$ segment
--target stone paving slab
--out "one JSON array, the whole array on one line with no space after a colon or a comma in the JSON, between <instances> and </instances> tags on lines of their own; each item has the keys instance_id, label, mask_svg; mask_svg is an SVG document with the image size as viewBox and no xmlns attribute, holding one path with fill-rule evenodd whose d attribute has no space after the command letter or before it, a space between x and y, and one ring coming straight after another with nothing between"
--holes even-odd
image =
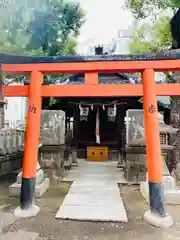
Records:
<instances>
[{"instance_id":1,"label":"stone paving slab","mask_svg":"<svg viewBox=\"0 0 180 240\"><path fill-rule=\"evenodd\" d=\"M70 205L75 206L73 205L86 206L103 206L110 207L118 202L119 202L120 194L112 194L104 196L99 194L93 195L91 193L85 194L75 193L71 193L70 195L69 193L63 203L63 205Z\"/></svg>"},{"instance_id":2,"label":"stone paving slab","mask_svg":"<svg viewBox=\"0 0 180 240\"><path fill-rule=\"evenodd\" d=\"M84 161L80 167L70 171L69 175L74 181L59 210L56 215L56 219L67 219L78 220L99 221L122 222L128 222L127 216L117 183L124 180L122 173L119 169L117 171L116 163L112 162L100 163L96 163L88 162ZM67 176L64 180L69 178Z\"/></svg>"},{"instance_id":3,"label":"stone paving slab","mask_svg":"<svg viewBox=\"0 0 180 240\"><path fill-rule=\"evenodd\" d=\"M124 177L124 172L119 169L117 169L115 165L113 166L110 165L108 169L107 165L106 167L103 166L99 168L99 163L97 163L98 165L97 167L95 164L91 164L91 161L90 163L86 165L82 168L76 167L76 169L73 169L69 171L67 176L63 178L63 181L73 181L78 180L81 178L91 179L98 180L113 180L117 182L118 183L127 183L127 182ZM103 170L103 175L102 173Z\"/></svg>"},{"instance_id":4,"label":"stone paving slab","mask_svg":"<svg viewBox=\"0 0 180 240\"><path fill-rule=\"evenodd\" d=\"M89 188L87 187L93 188L91 187L107 188L107 189L109 188L118 189L117 183L114 181L106 180L108 181L97 180L81 178L80 179L75 181L74 183L73 181L72 187L74 188L78 188L82 187Z\"/></svg>"},{"instance_id":5,"label":"stone paving slab","mask_svg":"<svg viewBox=\"0 0 180 240\"><path fill-rule=\"evenodd\" d=\"M111 206L104 205L104 204L100 206L99 205L91 206L65 205L61 207L56 216L56 218L65 219L77 220L92 221L100 221L105 222L103 221L112 222L128 222L127 216L125 210L124 212L124 207L123 203L118 203L120 204L115 204Z\"/></svg>"},{"instance_id":6,"label":"stone paving slab","mask_svg":"<svg viewBox=\"0 0 180 240\"><path fill-rule=\"evenodd\" d=\"M120 175L116 175L112 174L114 175L107 174L101 175L99 177L99 174L95 174L91 175L93 174L89 174L87 175L79 176L78 180L80 178L86 178L88 181L88 179L93 180L97 180L108 181L106 180L111 181L115 181L119 182L120 181L124 182L123 176L122 178Z\"/></svg>"},{"instance_id":7,"label":"stone paving slab","mask_svg":"<svg viewBox=\"0 0 180 240\"><path fill-rule=\"evenodd\" d=\"M70 182L74 182L72 181L77 180L81 178L81 176L77 177L77 176L73 174L74 175L69 174L66 178L65 176L62 181ZM119 179L116 177L113 178L109 177L109 180L117 180L115 181L119 184L127 184L127 181L123 178L125 177L119 177ZM97 180L98 178L97 177L93 178ZM104 178L103 176L102 179Z\"/></svg>"},{"instance_id":8,"label":"stone paving slab","mask_svg":"<svg viewBox=\"0 0 180 240\"><path fill-rule=\"evenodd\" d=\"M85 188L81 187L83 188L70 188L68 195L69 194L73 193L84 194L100 195L107 196L109 193L110 195L117 194L117 192L113 189L115 188L111 189L113 188L104 188L100 189L92 187Z\"/></svg>"}]
</instances>

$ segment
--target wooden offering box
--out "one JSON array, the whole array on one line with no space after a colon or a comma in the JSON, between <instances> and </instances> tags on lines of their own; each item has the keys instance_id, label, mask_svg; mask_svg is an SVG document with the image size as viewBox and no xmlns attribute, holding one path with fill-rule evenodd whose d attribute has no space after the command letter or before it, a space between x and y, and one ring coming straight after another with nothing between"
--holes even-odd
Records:
<instances>
[{"instance_id":1,"label":"wooden offering box","mask_svg":"<svg viewBox=\"0 0 180 240\"><path fill-rule=\"evenodd\" d=\"M92 161L96 161L100 162L107 161L108 159L108 147L101 146L97 147L95 146L91 146L93 147L87 147L87 160Z\"/></svg>"}]
</instances>

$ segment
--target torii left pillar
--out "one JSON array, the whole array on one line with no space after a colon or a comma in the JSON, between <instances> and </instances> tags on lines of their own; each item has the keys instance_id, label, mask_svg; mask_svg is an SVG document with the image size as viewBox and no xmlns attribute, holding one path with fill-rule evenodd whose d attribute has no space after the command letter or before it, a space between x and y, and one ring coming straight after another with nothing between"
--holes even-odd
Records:
<instances>
[{"instance_id":1,"label":"torii left pillar","mask_svg":"<svg viewBox=\"0 0 180 240\"><path fill-rule=\"evenodd\" d=\"M35 193L36 173L37 164L38 156L38 148L40 135L40 131L41 109L42 105L41 88L43 80L43 74L37 71L33 71L31 74L30 80L28 100L28 109L26 129L25 144L24 158L23 162L22 181L21 190L20 203L20 207L16 208L14 212L15 216L22 218L32 217L37 215L40 211L39 207L35 205L35 201L34 197Z\"/></svg>"}]
</instances>

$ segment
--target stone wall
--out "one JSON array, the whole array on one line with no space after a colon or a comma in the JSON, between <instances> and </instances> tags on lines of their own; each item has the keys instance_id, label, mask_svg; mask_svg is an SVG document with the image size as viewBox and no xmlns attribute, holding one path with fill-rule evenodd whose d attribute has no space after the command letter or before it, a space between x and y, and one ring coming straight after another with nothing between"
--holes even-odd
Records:
<instances>
[{"instance_id":1,"label":"stone wall","mask_svg":"<svg viewBox=\"0 0 180 240\"><path fill-rule=\"evenodd\" d=\"M0 177L7 174L11 173L21 168L22 166L23 157L24 153L22 152L16 152L18 153L7 154L9 155L0 156Z\"/></svg>"},{"instance_id":2,"label":"stone wall","mask_svg":"<svg viewBox=\"0 0 180 240\"><path fill-rule=\"evenodd\" d=\"M21 168L22 167L22 163L24 152L24 132L22 131L10 128L3 128L5 129L0 129L0 176L2 176L13 172Z\"/></svg>"}]
</instances>

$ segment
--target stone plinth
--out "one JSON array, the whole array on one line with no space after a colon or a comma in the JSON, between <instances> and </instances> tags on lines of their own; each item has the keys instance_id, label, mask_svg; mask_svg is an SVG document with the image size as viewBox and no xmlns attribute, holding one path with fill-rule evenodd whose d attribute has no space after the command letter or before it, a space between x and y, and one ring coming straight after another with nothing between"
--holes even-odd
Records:
<instances>
[{"instance_id":1,"label":"stone plinth","mask_svg":"<svg viewBox=\"0 0 180 240\"><path fill-rule=\"evenodd\" d=\"M72 150L72 166L78 166L77 153L77 151L76 150Z\"/></svg>"},{"instance_id":2,"label":"stone plinth","mask_svg":"<svg viewBox=\"0 0 180 240\"><path fill-rule=\"evenodd\" d=\"M60 181L63 177L65 172L64 159L64 145L58 145L56 146L43 146L40 148L39 155L39 161L43 169L46 169L46 173L47 173L49 178L51 179L55 177L58 180L56 181Z\"/></svg>"},{"instance_id":3,"label":"stone plinth","mask_svg":"<svg viewBox=\"0 0 180 240\"><path fill-rule=\"evenodd\" d=\"M71 153L67 159L65 159L64 164L66 170L70 170L73 164L72 159L72 155Z\"/></svg>"},{"instance_id":4,"label":"stone plinth","mask_svg":"<svg viewBox=\"0 0 180 240\"><path fill-rule=\"evenodd\" d=\"M49 178L45 178L44 176L44 172L43 171L40 167L39 162L37 165L36 180L35 193L35 197L38 198L42 196L47 190L49 187L50 181L49 183ZM9 195L15 197L16 197L20 196L21 188L22 176L22 172L20 172L17 177L17 179L16 183L12 184L9 188Z\"/></svg>"},{"instance_id":5,"label":"stone plinth","mask_svg":"<svg viewBox=\"0 0 180 240\"><path fill-rule=\"evenodd\" d=\"M118 163L117 164L117 168L123 168L124 170L124 164L126 159L127 158L122 155L124 154L119 152L119 150L116 154L117 159Z\"/></svg>"},{"instance_id":6,"label":"stone plinth","mask_svg":"<svg viewBox=\"0 0 180 240\"><path fill-rule=\"evenodd\" d=\"M146 157L146 151L145 147L130 147L126 146L126 159L124 170L125 179L130 182L140 183L138 182L143 181L146 179L147 164Z\"/></svg>"}]
</instances>

